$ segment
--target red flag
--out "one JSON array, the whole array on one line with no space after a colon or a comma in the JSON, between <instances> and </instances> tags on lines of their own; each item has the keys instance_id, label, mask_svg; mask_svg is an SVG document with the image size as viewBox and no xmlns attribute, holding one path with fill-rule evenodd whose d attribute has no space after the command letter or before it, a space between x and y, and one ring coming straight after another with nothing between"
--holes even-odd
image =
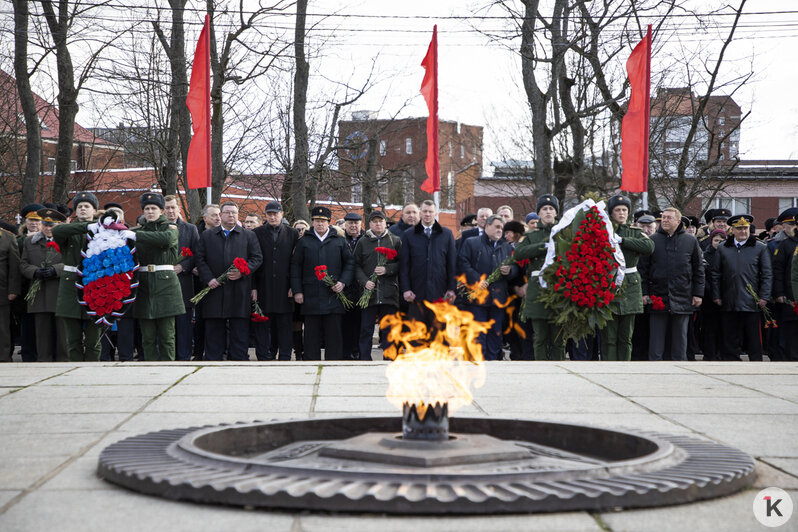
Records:
<instances>
[{"instance_id":1,"label":"red flag","mask_svg":"<svg viewBox=\"0 0 798 532\"><path fill-rule=\"evenodd\" d=\"M627 61L626 66L631 88L631 95L626 113L623 118L621 135L622 143L622 162L623 168L621 189L630 192L646 192L649 169L650 82L651 44L651 25L648 25L647 35L636 46Z\"/></svg>"},{"instance_id":2,"label":"red flag","mask_svg":"<svg viewBox=\"0 0 798 532\"><path fill-rule=\"evenodd\" d=\"M210 187L211 181L210 83L209 15L206 14L205 22L198 41L195 53L190 82L186 103L192 118L192 126L193 134L188 153L186 170L188 187L192 189Z\"/></svg>"},{"instance_id":3,"label":"red flag","mask_svg":"<svg viewBox=\"0 0 798 532\"><path fill-rule=\"evenodd\" d=\"M437 50L437 25L434 25L432 38L426 54L421 64L425 69L425 73L420 90L427 104L429 112L426 131L427 141L426 172L428 177L421 186L422 191L433 193L440 190L439 152L438 123L438 73Z\"/></svg>"}]
</instances>

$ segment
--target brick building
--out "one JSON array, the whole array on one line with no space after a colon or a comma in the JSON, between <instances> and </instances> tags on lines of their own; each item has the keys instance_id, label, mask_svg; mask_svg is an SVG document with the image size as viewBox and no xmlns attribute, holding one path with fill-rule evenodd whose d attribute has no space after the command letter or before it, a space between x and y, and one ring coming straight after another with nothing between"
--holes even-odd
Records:
<instances>
[{"instance_id":1,"label":"brick building","mask_svg":"<svg viewBox=\"0 0 798 532\"><path fill-rule=\"evenodd\" d=\"M363 202L363 183L367 179L376 184L376 205L398 205L432 199L432 195L421 190L421 185L427 177L425 166L427 152L426 117L389 120L377 119L369 112L355 112L352 120L339 122L339 159L340 189L332 195L341 200L356 203ZM439 156L441 191L440 196L440 210L453 210L459 205L473 196L475 182L482 172L482 149L483 127L442 120L439 124ZM376 152L369 156L370 148Z\"/></svg>"}]
</instances>

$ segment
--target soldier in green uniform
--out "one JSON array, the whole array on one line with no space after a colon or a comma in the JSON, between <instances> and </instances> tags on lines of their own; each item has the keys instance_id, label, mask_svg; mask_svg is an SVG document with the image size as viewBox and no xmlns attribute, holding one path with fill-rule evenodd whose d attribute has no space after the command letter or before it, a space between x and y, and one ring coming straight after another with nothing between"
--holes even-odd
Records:
<instances>
[{"instance_id":1,"label":"soldier in green uniform","mask_svg":"<svg viewBox=\"0 0 798 532\"><path fill-rule=\"evenodd\" d=\"M15 236L10 232L0 229L0 360L9 360L13 349L10 324L10 304L19 297L21 293L20 272L20 255Z\"/></svg>"},{"instance_id":2,"label":"soldier in green uniform","mask_svg":"<svg viewBox=\"0 0 798 532\"><path fill-rule=\"evenodd\" d=\"M540 269L544 262L547 251L546 245L548 242L559 211L559 202L557 198L549 193L538 198L536 211L540 219L536 231L526 232L524 240L517 245L514 254L517 262L528 258L530 262L527 270L529 281L527 288L525 306L521 318L525 320L531 319L534 333L534 354L536 360L563 360L565 353L565 339L562 329L549 319L549 312L543 303L537 302L541 287L539 283Z\"/></svg>"},{"instance_id":3,"label":"soldier in green uniform","mask_svg":"<svg viewBox=\"0 0 798 532\"><path fill-rule=\"evenodd\" d=\"M175 316L186 313L179 281L174 269L180 258L178 244L178 229L176 225L169 222L164 214L165 202L163 196L157 193L146 193L140 197L140 203L145 219L144 224L136 230L137 252L140 268L138 272L139 285L134 308L134 317L138 319L141 330L144 360L175 360Z\"/></svg>"},{"instance_id":4,"label":"soldier in green uniform","mask_svg":"<svg viewBox=\"0 0 798 532\"><path fill-rule=\"evenodd\" d=\"M86 309L79 304L77 288L75 284L78 279L77 270L82 261L81 250L86 238L89 224L96 217L99 204L95 195L89 192L79 192L73 199L73 206L77 220L75 223L57 225L53 229L53 238L60 248L63 261L63 271L60 279L56 309L56 318L63 318L68 359L72 362L99 361L101 351L100 340L102 331L86 313Z\"/></svg>"},{"instance_id":5,"label":"soldier in green uniform","mask_svg":"<svg viewBox=\"0 0 798 532\"><path fill-rule=\"evenodd\" d=\"M641 277L637 270L637 265L640 256L650 255L654 249L654 243L644 234L640 228L631 226L628 221L631 204L630 199L620 194L609 199L607 208L625 260L625 275L620 290L611 304L612 319L601 332L601 351L603 360L626 361L631 360L632 343L635 315L643 312Z\"/></svg>"}]
</instances>

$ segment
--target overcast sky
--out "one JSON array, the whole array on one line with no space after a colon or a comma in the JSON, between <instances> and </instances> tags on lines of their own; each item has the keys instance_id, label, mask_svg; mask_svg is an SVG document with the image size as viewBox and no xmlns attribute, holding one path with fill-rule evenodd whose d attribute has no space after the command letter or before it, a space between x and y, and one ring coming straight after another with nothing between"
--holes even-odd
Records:
<instances>
[{"instance_id":1,"label":"overcast sky","mask_svg":"<svg viewBox=\"0 0 798 532\"><path fill-rule=\"evenodd\" d=\"M377 54L379 84L358 104L357 109L380 110L383 117L401 110L400 116L425 116L426 107L418 92L423 73L420 64L430 39L433 24L438 23L439 47L440 118L485 126L492 123L512 123L517 115L524 112L525 96L520 85L519 63L515 53L497 44L490 44L473 26L489 30L506 29L507 21L464 21L433 17L462 16L475 13L486 14L478 8L489 3L457 0L405 0L401 2L319 0L310 2L309 12L390 16L425 15L431 19L333 17L319 23L320 28L338 28L333 32L319 32L331 38L325 45L324 73L339 75L351 68L355 80ZM755 78L733 96L745 112L750 109L751 114L742 127L740 149L742 159L798 159L798 60L798 0L756 0L748 2L745 12L795 11L791 13L765 15L745 14L741 20L736 39L727 52L729 59L721 77L754 68ZM653 69L669 60L666 53L680 47L712 49L718 41L684 29L673 32L661 53L652 56ZM490 127L486 127L486 164L496 153ZM718 2L697 0L694 7L702 13ZM622 66L632 48L617 58ZM678 77L679 71L669 73Z\"/></svg>"}]
</instances>

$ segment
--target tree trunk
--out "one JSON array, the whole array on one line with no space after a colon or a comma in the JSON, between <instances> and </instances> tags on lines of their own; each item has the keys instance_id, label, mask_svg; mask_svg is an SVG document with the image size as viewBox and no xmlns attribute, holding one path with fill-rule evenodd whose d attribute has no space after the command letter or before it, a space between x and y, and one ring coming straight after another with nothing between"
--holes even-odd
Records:
<instances>
[{"instance_id":1,"label":"tree trunk","mask_svg":"<svg viewBox=\"0 0 798 532\"><path fill-rule=\"evenodd\" d=\"M71 176L71 164L74 139L74 122L79 108L77 102L77 92L74 81L74 70L69 50L67 44L67 36L70 18L69 12L71 4L68 0L59 0L58 5L59 10L57 18L50 0L41 0L45 15L55 46L57 66L59 92L57 97L58 107L59 131L52 194L52 201L56 203L67 203Z\"/></svg>"},{"instance_id":2,"label":"tree trunk","mask_svg":"<svg viewBox=\"0 0 798 532\"><path fill-rule=\"evenodd\" d=\"M294 164L292 169L291 198L293 209L294 218L309 220L306 196L309 151L306 118L307 93L309 76L309 65L305 58L304 47L307 0L298 0L296 6L295 43L294 103L293 110L295 150Z\"/></svg>"},{"instance_id":3,"label":"tree trunk","mask_svg":"<svg viewBox=\"0 0 798 532\"><path fill-rule=\"evenodd\" d=\"M378 140L376 136L371 136L368 140L368 150L367 154L365 175L362 181L362 200L364 212L364 218L368 219L368 215L372 212L372 204L376 203L376 193L375 186L379 186L376 173L377 161Z\"/></svg>"},{"instance_id":4,"label":"tree trunk","mask_svg":"<svg viewBox=\"0 0 798 532\"><path fill-rule=\"evenodd\" d=\"M20 100L25 122L26 138L26 163L25 172L22 182L22 192L20 200L20 209L26 205L34 202L37 188L40 180L42 155L41 132L34 98L27 69L28 18L29 14L28 0L14 0L15 32L15 44L14 63L17 89Z\"/></svg>"}]
</instances>

